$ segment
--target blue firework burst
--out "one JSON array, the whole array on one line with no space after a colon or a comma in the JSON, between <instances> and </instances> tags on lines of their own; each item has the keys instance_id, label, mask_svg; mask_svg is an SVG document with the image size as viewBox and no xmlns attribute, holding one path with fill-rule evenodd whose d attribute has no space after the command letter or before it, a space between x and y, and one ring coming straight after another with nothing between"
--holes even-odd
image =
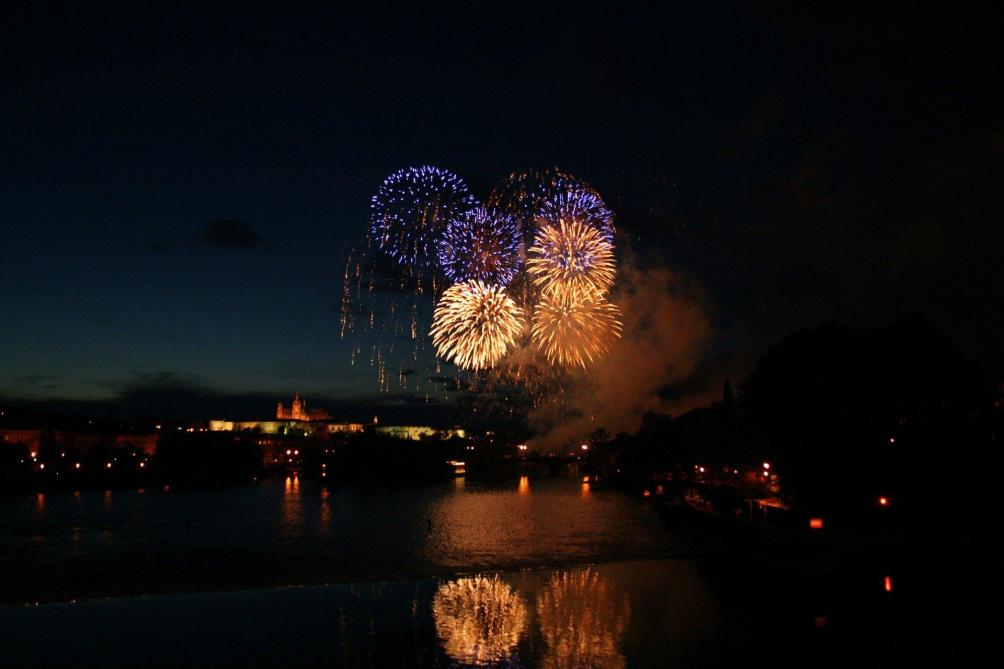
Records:
<instances>
[{"instance_id":1,"label":"blue firework burst","mask_svg":"<svg viewBox=\"0 0 1004 669\"><path fill-rule=\"evenodd\" d=\"M598 231L608 242L613 243L614 235L613 214L606 206L599 194L583 183L568 183L543 202L537 214L537 225L559 225L561 221L568 222L577 221Z\"/></svg>"},{"instance_id":2,"label":"blue firework burst","mask_svg":"<svg viewBox=\"0 0 1004 669\"><path fill-rule=\"evenodd\" d=\"M432 166L402 168L387 177L371 200L370 232L380 249L403 265L426 266L434 263L437 244L447 223L476 206L477 201L462 178L451 172Z\"/></svg>"},{"instance_id":3,"label":"blue firework burst","mask_svg":"<svg viewBox=\"0 0 1004 669\"><path fill-rule=\"evenodd\" d=\"M614 236L613 216L596 190L583 180L556 167L542 170L534 169L514 172L495 186L486 204L498 208L515 218L526 246L530 246L537 231L542 224L557 225L560 220L568 221L574 219L598 230L612 243Z\"/></svg>"},{"instance_id":4,"label":"blue firework burst","mask_svg":"<svg viewBox=\"0 0 1004 669\"><path fill-rule=\"evenodd\" d=\"M448 222L439 245L439 260L444 273L454 282L477 280L502 286L509 284L520 268L521 237L518 225L513 217L493 208L478 207L463 213Z\"/></svg>"}]
</instances>

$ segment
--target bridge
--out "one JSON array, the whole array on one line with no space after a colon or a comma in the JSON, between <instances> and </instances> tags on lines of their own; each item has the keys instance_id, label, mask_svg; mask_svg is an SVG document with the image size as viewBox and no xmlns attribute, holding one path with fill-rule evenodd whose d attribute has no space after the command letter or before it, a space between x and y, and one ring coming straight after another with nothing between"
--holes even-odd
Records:
<instances>
[{"instance_id":1,"label":"bridge","mask_svg":"<svg viewBox=\"0 0 1004 669\"><path fill-rule=\"evenodd\" d=\"M576 454L561 455L550 453L528 453L519 456L519 461L529 463L542 465L547 467L549 475L553 476L558 474L561 468L569 464L582 462L583 458Z\"/></svg>"}]
</instances>

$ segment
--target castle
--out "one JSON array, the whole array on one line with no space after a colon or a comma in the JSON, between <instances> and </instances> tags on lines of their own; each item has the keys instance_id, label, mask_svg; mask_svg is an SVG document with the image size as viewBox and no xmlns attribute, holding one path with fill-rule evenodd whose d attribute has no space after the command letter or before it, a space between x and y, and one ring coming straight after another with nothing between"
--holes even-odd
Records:
<instances>
[{"instance_id":1,"label":"castle","mask_svg":"<svg viewBox=\"0 0 1004 669\"><path fill-rule=\"evenodd\" d=\"M317 409L307 410L306 402L297 393L293 399L291 407L288 410L282 402L278 403L276 415L276 420L285 420L306 421L325 420L330 419L330 413L321 409Z\"/></svg>"}]
</instances>

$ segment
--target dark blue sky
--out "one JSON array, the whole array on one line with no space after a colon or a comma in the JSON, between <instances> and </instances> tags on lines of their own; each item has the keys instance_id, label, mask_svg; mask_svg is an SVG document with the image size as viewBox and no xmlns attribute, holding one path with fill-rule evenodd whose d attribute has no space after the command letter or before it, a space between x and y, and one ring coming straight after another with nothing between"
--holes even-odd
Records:
<instances>
[{"instance_id":1,"label":"dark blue sky","mask_svg":"<svg viewBox=\"0 0 1004 669\"><path fill-rule=\"evenodd\" d=\"M736 7L642 10L553 4L521 8L377 9L351 13L123 11L88 7L75 15L14 15L3 32L0 152L0 306L0 398L101 400L159 389L194 389L206 396L282 397L294 392L361 403L376 393L370 370L349 367L349 346L337 337L341 258L365 229L368 199L386 173L410 164L438 164L464 175L479 196L514 168L557 165L594 183L618 216L622 243L651 254L705 286L716 332L713 353L745 366L770 343L793 329L833 320L856 325L879 324L910 310L926 313L973 357L999 362L1004 338L1000 260L1002 113L999 97L1000 63L986 18L946 9L928 15L904 3L858 11L843 7L777 12Z\"/></svg>"}]
</instances>

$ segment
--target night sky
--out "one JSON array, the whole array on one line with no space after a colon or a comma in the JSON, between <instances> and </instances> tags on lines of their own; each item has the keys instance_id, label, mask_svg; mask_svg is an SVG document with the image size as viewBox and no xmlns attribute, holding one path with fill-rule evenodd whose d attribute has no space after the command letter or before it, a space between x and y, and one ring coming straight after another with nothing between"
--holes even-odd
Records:
<instances>
[{"instance_id":1,"label":"night sky","mask_svg":"<svg viewBox=\"0 0 1004 669\"><path fill-rule=\"evenodd\" d=\"M423 3L412 8L313 14L280 12L153 13L84 7L78 15L13 15L2 29L0 161L0 397L12 401L117 402L122 411L252 412L298 391L331 407L365 406L377 393L371 369L349 366L349 344L337 336L343 258L365 229L369 198L385 175L407 165L435 164L459 172L481 198L513 168L558 166L595 185L618 217L619 244L700 284L714 331L707 358L740 377L768 345L795 329L831 321L854 326L880 325L911 311L927 315L971 357L992 366L1004 359L1004 272L1000 272L1004 128L997 22L947 6L932 14L906 4L769 11L751 7L662 8L649 15L626 5L599 9L573 5L432 9Z\"/></svg>"}]
</instances>

